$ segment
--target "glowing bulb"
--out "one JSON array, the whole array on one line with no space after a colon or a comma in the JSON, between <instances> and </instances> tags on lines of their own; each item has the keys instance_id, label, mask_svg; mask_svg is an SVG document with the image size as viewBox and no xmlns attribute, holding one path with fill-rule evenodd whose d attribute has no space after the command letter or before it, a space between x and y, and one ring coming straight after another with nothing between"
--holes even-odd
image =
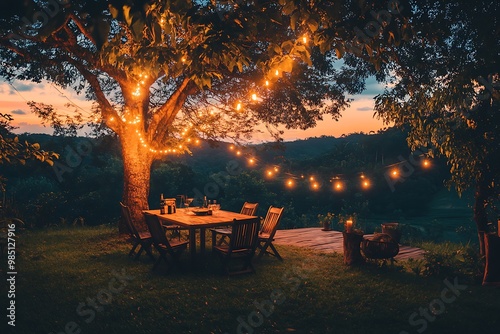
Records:
<instances>
[{"instance_id":1,"label":"glowing bulb","mask_svg":"<svg viewBox=\"0 0 500 334\"><path fill-rule=\"evenodd\" d=\"M398 177L399 173L400 172L396 169L393 169L390 174L391 174L391 176L395 178Z\"/></svg>"},{"instance_id":2,"label":"glowing bulb","mask_svg":"<svg viewBox=\"0 0 500 334\"><path fill-rule=\"evenodd\" d=\"M367 187L368 189L370 185L369 181L366 180L362 182L362 187L366 189Z\"/></svg>"},{"instance_id":3,"label":"glowing bulb","mask_svg":"<svg viewBox=\"0 0 500 334\"><path fill-rule=\"evenodd\" d=\"M186 58L184 57L183 56L181 60L184 64L186 62Z\"/></svg>"},{"instance_id":4,"label":"glowing bulb","mask_svg":"<svg viewBox=\"0 0 500 334\"><path fill-rule=\"evenodd\" d=\"M279 171L279 168L278 167L274 167L274 171L277 172Z\"/></svg>"},{"instance_id":5,"label":"glowing bulb","mask_svg":"<svg viewBox=\"0 0 500 334\"><path fill-rule=\"evenodd\" d=\"M308 38L307 40L307 36L303 36L302 39L303 43L306 44L307 44Z\"/></svg>"},{"instance_id":6,"label":"glowing bulb","mask_svg":"<svg viewBox=\"0 0 500 334\"><path fill-rule=\"evenodd\" d=\"M273 174L273 171L272 170L268 170L270 171L267 171L267 174L270 178Z\"/></svg>"},{"instance_id":7,"label":"glowing bulb","mask_svg":"<svg viewBox=\"0 0 500 334\"><path fill-rule=\"evenodd\" d=\"M200 143L200 140L196 139L195 143L198 144Z\"/></svg>"},{"instance_id":8,"label":"glowing bulb","mask_svg":"<svg viewBox=\"0 0 500 334\"><path fill-rule=\"evenodd\" d=\"M237 103L236 110L239 111L243 108L242 107L241 103Z\"/></svg>"},{"instance_id":9,"label":"glowing bulb","mask_svg":"<svg viewBox=\"0 0 500 334\"><path fill-rule=\"evenodd\" d=\"M249 160L248 158L248 162L250 165L254 165L255 163L255 159L254 158L250 158Z\"/></svg>"},{"instance_id":10,"label":"glowing bulb","mask_svg":"<svg viewBox=\"0 0 500 334\"><path fill-rule=\"evenodd\" d=\"M315 180L314 176L312 176L308 179L311 181L314 181Z\"/></svg>"},{"instance_id":11,"label":"glowing bulb","mask_svg":"<svg viewBox=\"0 0 500 334\"><path fill-rule=\"evenodd\" d=\"M234 150L235 146L234 148L234 145L230 145L229 148L230 150Z\"/></svg>"},{"instance_id":12,"label":"glowing bulb","mask_svg":"<svg viewBox=\"0 0 500 334\"><path fill-rule=\"evenodd\" d=\"M279 76L279 70L276 70L275 73L276 76Z\"/></svg>"},{"instance_id":13,"label":"glowing bulb","mask_svg":"<svg viewBox=\"0 0 500 334\"><path fill-rule=\"evenodd\" d=\"M315 190L319 189L319 184L315 182L315 183L312 184L312 188Z\"/></svg>"},{"instance_id":14,"label":"glowing bulb","mask_svg":"<svg viewBox=\"0 0 500 334\"><path fill-rule=\"evenodd\" d=\"M289 179L286 183L286 185L290 188L294 186L294 181L291 179Z\"/></svg>"},{"instance_id":15,"label":"glowing bulb","mask_svg":"<svg viewBox=\"0 0 500 334\"><path fill-rule=\"evenodd\" d=\"M269 86L269 82L267 79L265 82L265 86Z\"/></svg>"},{"instance_id":16,"label":"glowing bulb","mask_svg":"<svg viewBox=\"0 0 500 334\"><path fill-rule=\"evenodd\" d=\"M430 167L430 161L428 159L424 159L422 163L425 168Z\"/></svg>"},{"instance_id":17,"label":"glowing bulb","mask_svg":"<svg viewBox=\"0 0 500 334\"><path fill-rule=\"evenodd\" d=\"M258 97L257 98L257 94L254 93L254 95L253 93L251 97L253 101L257 101Z\"/></svg>"},{"instance_id":18,"label":"glowing bulb","mask_svg":"<svg viewBox=\"0 0 500 334\"><path fill-rule=\"evenodd\" d=\"M334 186L335 190L339 191L343 189L343 185L342 182L338 181L336 182L335 182Z\"/></svg>"},{"instance_id":19,"label":"glowing bulb","mask_svg":"<svg viewBox=\"0 0 500 334\"><path fill-rule=\"evenodd\" d=\"M241 151L237 151L236 154L238 156L240 156L242 154Z\"/></svg>"}]
</instances>

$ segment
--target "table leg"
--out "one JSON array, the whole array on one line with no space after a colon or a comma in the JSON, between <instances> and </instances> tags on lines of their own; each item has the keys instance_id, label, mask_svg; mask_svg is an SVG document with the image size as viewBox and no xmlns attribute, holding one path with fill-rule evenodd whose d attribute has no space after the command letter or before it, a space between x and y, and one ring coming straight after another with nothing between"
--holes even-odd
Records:
<instances>
[{"instance_id":1,"label":"table leg","mask_svg":"<svg viewBox=\"0 0 500 334\"><path fill-rule=\"evenodd\" d=\"M205 228L200 228L200 255L203 256L204 256L205 252Z\"/></svg>"},{"instance_id":2,"label":"table leg","mask_svg":"<svg viewBox=\"0 0 500 334\"><path fill-rule=\"evenodd\" d=\"M196 259L196 229L192 228L190 229L189 230L189 245L191 257L191 261L194 263Z\"/></svg>"}]
</instances>

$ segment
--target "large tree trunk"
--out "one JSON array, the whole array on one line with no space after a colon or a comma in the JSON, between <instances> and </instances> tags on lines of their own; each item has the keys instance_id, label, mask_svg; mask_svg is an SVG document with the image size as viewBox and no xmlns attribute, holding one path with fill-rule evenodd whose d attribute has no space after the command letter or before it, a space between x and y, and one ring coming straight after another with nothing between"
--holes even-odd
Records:
<instances>
[{"instance_id":1,"label":"large tree trunk","mask_svg":"<svg viewBox=\"0 0 500 334\"><path fill-rule=\"evenodd\" d=\"M474 218L477 228L481 255L485 256L485 271L483 279L483 285L491 285L496 286L500 285L500 238L496 235L490 234L488 230L488 217L487 212L488 202L488 198L491 192L487 182L482 178L476 184L474 211Z\"/></svg>"},{"instance_id":2,"label":"large tree trunk","mask_svg":"<svg viewBox=\"0 0 500 334\"><path fill-rule=\"evenodd\" d=\"M500 286L500 237L496 234L484 234L484 242L485 248L486 262L485 271L482 284L486 286Z\"/></svg>"},{"instance_id":3,"label":"large tree trunk","mask_svg":"<svg viewBox=\"0 0 500 334\"><path fill-rule=\"evenodd\" d=\"M485 257L484 235L487 229L488 219L486 210L488 203L488 188L483 180L478 180L476 184L475 195L475 200L473 209L474 211L474 220L476 224L478 235L480 250L480 254Z\"/></svg>"},{"instance_id":4,"label":"large tree trunk","mask_svg":"<svg viewBox=\"0 0 500 334\"><path fill-rule=\"evenodd\" d=\"M130 126L123 129L120 136L124 169L124 178L123 201L125 205L129 206L132 218L135 223L136 227L139 231L147 230L142 214L142 210L149 209L148 200L150 185L151 166L153 160L152 155L147 148L143 147L136 132L134 126ZM120 224L120 232L124 232L124 225Z\"/></svg>"}]
</instances>

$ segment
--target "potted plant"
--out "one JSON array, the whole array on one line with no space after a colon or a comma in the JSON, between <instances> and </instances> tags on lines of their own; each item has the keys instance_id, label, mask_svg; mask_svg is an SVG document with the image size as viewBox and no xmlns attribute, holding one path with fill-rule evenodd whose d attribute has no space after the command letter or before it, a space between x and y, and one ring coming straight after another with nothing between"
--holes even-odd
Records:
<instances>
[{"instance_id":1,"label":"potted plant","mask_svg":"<svg viewBox=\"0 0 500 334\"><path fill-rule=\"evenodd\" d=\"M330 231L331 229L331 223L332 223L335 216L333 213L328 212L328 213L324 215L320 214L318 216L319 222L322 227L323 227L322 230L325 231Z\"/></svg>"},{"instance_id":2,"label":"potted plant","mask_svg":"<svg viewBox=\"0 0 500 334\"><path fill-rule=\"evenodd\" d=\"M385 223L381 224L382 229L382 233L390 235L394 242L399 243L401 238L402 233L398 222L391 222L389 223Z\"/></svg>"}]
</instances>

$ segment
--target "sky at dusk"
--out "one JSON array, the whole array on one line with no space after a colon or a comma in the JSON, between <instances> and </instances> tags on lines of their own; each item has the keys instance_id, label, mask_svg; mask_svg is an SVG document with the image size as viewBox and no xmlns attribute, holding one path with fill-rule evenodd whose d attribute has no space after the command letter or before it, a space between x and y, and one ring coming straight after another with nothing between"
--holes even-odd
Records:
<instances>
[{"instance_id":1,"label":"sky at dusk","mask_svg":"<svg viewBox=\"0 0 500 334\"><path fill-rule=\"evenodd\" d=\"M73 91L67 90L63 91L48 82L38 83L16 81L11 85L0 80L0 113L11 114L14 118L13 125L19 128L13 132L20 133L45 133L52 134L52 129L41 125L39 119L29 111L26 101L41 102L52 105L56 108L69 114L77 107L68 105L69 102L90 113L92 103L85 100L83 96L77 94ZM288 141L325 135L338 137L342 135L357 132L365 132L376 131L384 127L382 121L373 118L374 96L382 92L383 87L374 80L369 79L363 94L352 96L354 100L349 108L343 112L339 121L333 121L328 115L314 128L306 130L285 130L283 138ZM273 139L263 129L264 133L256 133L252 142L265 142Z\"/></svg>"}]
</instances>

